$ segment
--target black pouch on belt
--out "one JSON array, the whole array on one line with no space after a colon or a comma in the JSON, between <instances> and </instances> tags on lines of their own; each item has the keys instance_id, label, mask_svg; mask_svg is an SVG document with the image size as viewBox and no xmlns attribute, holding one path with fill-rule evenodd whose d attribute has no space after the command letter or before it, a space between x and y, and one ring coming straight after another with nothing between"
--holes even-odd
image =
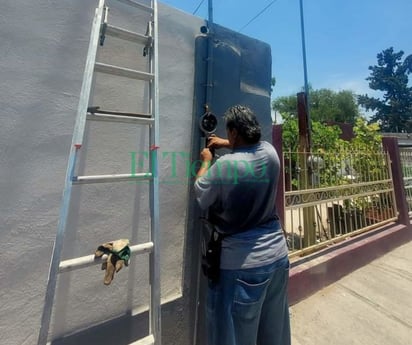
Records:
<instances>
[{"instance_id":1,"label":"black pouch on belt","mask_svg":"<svg viewBox=\"0 0 412 345\"><path fill-rule=\"evenodd\" d=\"M213 282L218 282L219 278L220 264L222 241L225 236L221 234L213 227L210 238L206 246L204 253L202 253L202 268L203 272L206 277Z\"/></svg>"}]
</instances>

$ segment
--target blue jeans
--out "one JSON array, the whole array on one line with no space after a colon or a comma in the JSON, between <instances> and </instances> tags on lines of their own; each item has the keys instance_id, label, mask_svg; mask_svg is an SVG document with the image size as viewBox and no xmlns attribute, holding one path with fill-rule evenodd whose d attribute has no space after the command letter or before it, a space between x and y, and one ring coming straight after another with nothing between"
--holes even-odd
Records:
<instances>
[{"instance_id":1,"label":"blue jeans","mask_svg":"<svg viewBox=\"0 0 412 345\"><path fill-rule=\"evenodd\" d=\"M233 270L220 270L220 278L218 283L209 283L207 302L207 321L208 345L290 345L290 326L287 293L289 270L289 261L287 256L271 264L257 268Z\"/></svg>"}]
</instances>

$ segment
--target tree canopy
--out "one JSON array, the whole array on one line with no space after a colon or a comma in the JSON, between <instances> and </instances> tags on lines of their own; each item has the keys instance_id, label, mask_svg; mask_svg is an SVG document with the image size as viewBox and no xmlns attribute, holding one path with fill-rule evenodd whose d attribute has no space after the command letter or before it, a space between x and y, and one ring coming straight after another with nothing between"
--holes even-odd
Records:
<instances>
[{"instance_id":1,"label":"tree canopy","mask_svg":"<svg viewBox=\"0 0 412 345\"><path fill-rule=\"evenodd\" d=\"M412 55L407 56L402 62L404 51L395 52L392 46L377 55L378 64L374 66L369 66L370 76L365 79L369 81L369 87L373 90L383 91L383 98L370 97L369 94L358 96L358 103L367 110L376 112L371 118L372 122L379 122L382 132L393 132L412 131L412 88L409 84L408 76L412 71Z\"/></svg>"},{"instance_id":2,"label":"tree canopy","mask_svg":"<svg viewBox=\"0 0 412 345\"><path fill-rule=\"evenodd\" d=\"M360 116L359 108L355 94L349 90L343 90L338 92L328 89L311 90L309 91L310 96L309 100L310 106L310 115L312 121L324 122L333 121L354 124L356 119ZM290 117L297 117L297 99L296 95L291 95L277 98L273 101L272 106L274 110L281 114L283 119Z\"/></svg>"},{"instance_id":3,"label":"tree canopy","mask_svg":"<svg viewBox=\"0 0 412 345\"><path fill-rule=\"evenodd\" d=\"M331 126L325 125L317 121L312 121L312 150L316 152L321 149L324 150L333 150L337 146L343 142L339 137L341 133L339 126ZM298 127L298 120L296 116L286 114L283 119L282 130L282 137L283 149L286 151L298 151L299 132Z\"/></svg>"}]
</instances>

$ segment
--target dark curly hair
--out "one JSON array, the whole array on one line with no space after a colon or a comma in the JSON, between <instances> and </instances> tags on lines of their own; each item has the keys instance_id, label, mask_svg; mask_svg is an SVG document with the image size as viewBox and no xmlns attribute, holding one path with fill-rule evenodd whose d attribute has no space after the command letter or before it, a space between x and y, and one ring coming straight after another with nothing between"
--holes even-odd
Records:
<instances>
[{"instance_id":1,"label":"dark curly hair","mask_svg":"<svg viewBox=\"0 0 412 345\"><path fill-rule=\"evenodd\" d=\"M224 118L226 122L226 128L231 130L235 128L240 136L243 138L246 143L250 144L254 144L260 141L261 135L261 129L259 124L255 115L251 109L245 106L241 105L236 105L229 108L225 113Z\"/></svg>"}]
</instances>

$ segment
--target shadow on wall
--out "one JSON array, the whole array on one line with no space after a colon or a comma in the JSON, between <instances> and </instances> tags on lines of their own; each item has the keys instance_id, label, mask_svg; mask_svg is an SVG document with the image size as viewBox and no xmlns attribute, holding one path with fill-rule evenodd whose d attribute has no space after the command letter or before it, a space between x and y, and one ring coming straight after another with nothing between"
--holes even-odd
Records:
<instances>
[{"instance_id":1,"label":"shadow on wall","mask_svg":"<svg viewBox=\"0 0 412 345\"><path fill-rule=\"evenodd\" d=\"M149 313L146 311L136 315L125 315L76 333L76 334L66 336L62 338L52 341L51 345L60 345L105 344L127 345L140 339L146 337L149 333ZM189 341L185 342L184 339L188 339L187 327L184 327L182 319L179 316L186 307L183 304L183 297L162 305L162 339L167 339L167 345L174 345L189 344ZM173 330L172 334L167 334L168 330Z\"/></svg>"}]
</instances>

